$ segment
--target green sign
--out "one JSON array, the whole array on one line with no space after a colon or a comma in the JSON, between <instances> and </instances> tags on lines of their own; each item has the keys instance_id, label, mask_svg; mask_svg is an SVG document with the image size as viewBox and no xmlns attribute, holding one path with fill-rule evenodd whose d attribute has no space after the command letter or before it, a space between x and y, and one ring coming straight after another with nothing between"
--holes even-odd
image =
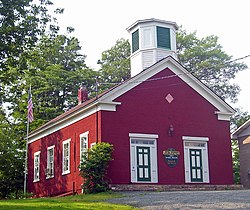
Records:
<instances>
[{"instance_id":1,"label":"green sign","mask_svg":"<svg viewBox=\"0 0 250 210\"><path fill-rule=\"evenodd\" d=\"M177 165L180 153L180 152L172 148L170 148L168 149L163 151L164 158L169 167L175 167Z\"/></svg>"}]
</instances>

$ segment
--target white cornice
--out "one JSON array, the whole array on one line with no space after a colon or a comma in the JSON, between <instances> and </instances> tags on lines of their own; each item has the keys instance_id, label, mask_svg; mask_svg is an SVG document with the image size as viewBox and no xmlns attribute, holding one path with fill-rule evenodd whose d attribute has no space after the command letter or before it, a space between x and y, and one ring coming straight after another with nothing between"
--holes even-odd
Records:
<instances>
[{"instance_id":1,"label":"white cornice","mask_svg":"<svg viewBox=\"0 0 250 210\"><path fill-rule=\"evenodd\" d=\"M224 101L210 89L190 73L178 62L170 56L169 56L164 59L158 62L147 69L143 71L129 80L101 97L99 100L112 101L118 97L123 94L150 78L164 69L168 68L188 85L197 92L215 107L217 108L217 112L214 114L217 114L218 120L226 120L226 121L230 120L230 116L234 114L235 110Z\"/></svg>"},{"instance_id":2,"label":"white cornice","mask_svg":"<svg viewBox=\"0 0 250 210\"><path fill-rule=\"evenodd\" d=\"M122 104L119 102L118 102L98 101L86 107L83 107L83 109L80 109L73 113L53 123L44 126L39 129L36 130L29 135L28 143L34 142L35 141L43 137L48 135L76 122L93 114L97 112L102 110L109 111L116 111L116 106Z\"/></svg>"},{"instance_id":3,"label":"white cornice","mask_svg":"<svg viewBox=\"0 0 250 210\"><path fill-rule=\"evenodd\" d=\"M127 28L127 29L125 30L130 31L136 26L139 24L150 23L150 22L154 22L166 24L173 25L176 30L178 29L178 27L176 23L176 22L169 21L163 20L152 18L148 19L139 20L134 23L128 27Z\"/></svg>"},{"instance_id":4,"label":"white cornice","mask_svg":"<svg viewBox=\"0 0 250 210\"><path fill-rule=\"evenodd\" d=\"M209 141L209 138L207 137L201 137L187 136L182 136L182 140L185 141Z\"/></svg>"},{"instance_id":5,"label":"white cornice","mask_svg":"<svg viewBox=\"0 0 250 210\"><path fill-rule=\"evenodd\" d=\"M129 133L129 137L132 138L145 138L154 139L158 139L159 135L157 134L149 134L135 133Z\"/></svg>"},{"instance_id":6,"label":"white cornice","mask_svg":"<svg viewBox=\"0 0 250 210\"><path fill-rule=\"evenodd\" d=\"M214 113L217 114L218 120L229 120L231 115L235 113L234 109L232 108L206 86L202 83L196 78L187 71L180 63L170 56L168 56L132 78L101 96L98 100L75 111L66 116L61 118L57 121L48 124L39 128L33 132L29 136L29 143L48 135L67 126L101 110L110 111L116 111L116 106L122 103L118 102L113 101L120 96L143 82L152 77L164 69L168 68L188 85L214 106L218 110Z\"/></svg>"}]
</instances>

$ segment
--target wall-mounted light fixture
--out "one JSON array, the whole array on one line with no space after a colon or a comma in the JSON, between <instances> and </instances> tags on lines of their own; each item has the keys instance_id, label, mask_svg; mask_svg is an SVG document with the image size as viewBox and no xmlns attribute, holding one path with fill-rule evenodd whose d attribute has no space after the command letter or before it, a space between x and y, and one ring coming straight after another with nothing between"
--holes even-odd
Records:
<instances>
[{"instance_id":1,"label":"wall-mounted light fixture","mask_svg":"<svg viewBox=\"0 0 250 210\"><path fill-rule=\"evenodd\" d=\"M169 136L173 136L174 129L173 125L170 125L168 130L168 134Z\"/></svg>"}]
</instances>

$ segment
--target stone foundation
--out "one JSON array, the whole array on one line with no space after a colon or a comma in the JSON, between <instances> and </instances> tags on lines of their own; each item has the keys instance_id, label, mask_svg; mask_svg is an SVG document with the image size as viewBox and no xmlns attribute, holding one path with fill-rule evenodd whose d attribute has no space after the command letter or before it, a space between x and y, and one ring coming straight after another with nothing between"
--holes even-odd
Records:
<instances>
[{"instance_id":1,"label":"stone foundation","mask_svg":"<svg viewBox=\"0 0 250 210\"><path fill-rule=\"evenodd\" d=\"M241 185L195 185L165 185L145 184L128 184L120 185L112 184L111 186L110 184L110 189L114 191L192 191L211 190L239 190L243 189L243 186Z\"/></svg>"}]
</instances>

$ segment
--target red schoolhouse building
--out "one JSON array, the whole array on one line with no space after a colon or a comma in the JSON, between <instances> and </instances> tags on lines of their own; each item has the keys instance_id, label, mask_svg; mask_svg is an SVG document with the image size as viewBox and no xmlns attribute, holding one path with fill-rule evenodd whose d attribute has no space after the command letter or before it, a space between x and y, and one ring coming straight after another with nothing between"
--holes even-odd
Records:
<instances>
[{"instance_id":1,"label":"red schoolhouse building","mask_svg":"<svg viewBox=\"0 0 250 210\"><path fill-rule=\"evenodd\" d=\"M127 29L131 35L132 54L131 59L131 70L132 78L119 85L112 88L96 98L87 100L80 94L80 104L50 121L30 134L28 144L28 191L33 193L37 196L50 196L73 192L80 193L83 180L79 174L79 167L81 154L98 142L108 142L114 145L113 160L110 164L107 175L113 186L120 185L136 185L140 184L157 185L233 185L233 177L230 134L230 116L234 113L233 109L218 96L185 69L178 61L176 53L176 33L177 27L176 23L157 19L138 20ZM80 91L86 93L83 87Z\"/></svg>"}]
</instances>

